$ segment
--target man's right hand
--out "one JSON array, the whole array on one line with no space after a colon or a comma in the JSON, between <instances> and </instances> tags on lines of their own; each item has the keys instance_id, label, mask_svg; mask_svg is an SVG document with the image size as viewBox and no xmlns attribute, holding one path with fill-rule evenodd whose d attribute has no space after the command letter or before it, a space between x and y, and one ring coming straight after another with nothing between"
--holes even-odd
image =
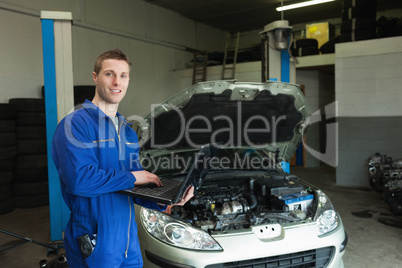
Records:
<instances>
[{"instance_id":1,"label":"man's right hand","mask_svg":"<svg viewBox=\"0 0 402 268\"><path fill-rule=\"evenodd\" d=\"M162 186L162 183L158 177L158 176L145 170L140 170L142 171L132 171L131 173L135 176L136 180L134 183L134 185L141 185L151 183L157 184L155 185L159 187Z\"/></svg>"}]
</instances>

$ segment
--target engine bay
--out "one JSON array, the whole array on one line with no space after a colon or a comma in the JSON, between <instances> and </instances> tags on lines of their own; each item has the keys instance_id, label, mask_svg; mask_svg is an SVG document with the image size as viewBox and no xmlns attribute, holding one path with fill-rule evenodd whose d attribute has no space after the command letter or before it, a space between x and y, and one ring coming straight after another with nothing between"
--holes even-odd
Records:
<instances>
[{"instance_id":1,"label":"engine bay","mask_svg":"<svg viewBox=\"0 0 402 268\"><path fill-rule=\"evenodd\" d=\"M249 175L238 175L231 176L227 174L215 176L208 175L204 182L202 187L194 192L194 197L182 207L178 206L171 207L171 215L209 232L223 232L248 228L255 225L276 223L283 224L303 221L314 217L315 209L314 189L302 184L297 176L280 174L276 174L251 176Z\"/></svg>"}]
</instances>

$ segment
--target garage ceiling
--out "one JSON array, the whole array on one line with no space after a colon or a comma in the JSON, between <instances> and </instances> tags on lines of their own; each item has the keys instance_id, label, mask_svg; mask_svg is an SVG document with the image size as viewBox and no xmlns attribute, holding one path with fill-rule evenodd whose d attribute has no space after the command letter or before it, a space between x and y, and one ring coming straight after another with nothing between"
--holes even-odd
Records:
<instances>
[{"instance_id":1,"label":"garage ceiling","mask_svg":"<svg viewBox=\"0 0 402 268\"><path fill-rule=\"evenodd\" d=\"M266 24L277 20L281 20L281 12L276 12L276 7L281 6L281 0L145 0L145 1L178 13L185 17L221 30L231 32L245 31L263 29ZM284 19L289 21L290 25L319 21L340 17L342 8L342 0L335 0L337 1L292 10L284 11ZM402 0L377 0L377 11L383 11L398 8L402 8ZM302 1L288 0L283 0L284 5L296 3Z\"/></svg>"}]
</instances>

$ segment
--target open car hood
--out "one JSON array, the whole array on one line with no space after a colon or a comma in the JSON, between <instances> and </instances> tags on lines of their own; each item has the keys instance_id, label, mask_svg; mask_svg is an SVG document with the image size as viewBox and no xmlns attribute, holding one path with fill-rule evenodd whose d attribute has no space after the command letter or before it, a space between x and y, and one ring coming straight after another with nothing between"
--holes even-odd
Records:
<instances>
[{"instance_id":1,"label":"open car hood","mask_svg":"<svg viewBox=\"0 0 402 268\"><path fill-rule=\"evenodd\" d=\"M275 153L275 158L285 162L290 160L300 142L308 120L309 113L305 98L298 85L279 82L247 83L232 81L210 81L196 84L178 93L156 107L136 128L143 153L153 156L175 151L194 150L206 144L213 144L219 147L230 148L252 148Z\"/></svg>"}]
</instances>

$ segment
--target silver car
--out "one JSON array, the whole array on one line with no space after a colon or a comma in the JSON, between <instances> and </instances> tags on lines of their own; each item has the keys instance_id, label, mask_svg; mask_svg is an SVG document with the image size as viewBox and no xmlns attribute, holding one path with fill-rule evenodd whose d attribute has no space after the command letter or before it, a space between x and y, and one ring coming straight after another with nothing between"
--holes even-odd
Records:
<instances>
[{"instance_id":1,"label":"silver car","mask_svg":"<svg viewBox=\"0 0 402 268\"><path fill-rule=\"evenodd\" d=\"M136 128L142 148L140 157L142 166L161 177L181 181L196 158L195 154L205 145L212 145L214 149L207 161L200 165L194 197L182 207L178 206L169 207L164 213L136 206L138 231L145 267L208 267L342 267L347 238L340 216L334 208L328 196L319 189L288 173L288 164L298 145L308 124L309 111L304 97L298 85L278 82L254 83L241 83L234 81L211 81L194 85L177 94L155 108Z\"/></svg>"}]
</instances>

